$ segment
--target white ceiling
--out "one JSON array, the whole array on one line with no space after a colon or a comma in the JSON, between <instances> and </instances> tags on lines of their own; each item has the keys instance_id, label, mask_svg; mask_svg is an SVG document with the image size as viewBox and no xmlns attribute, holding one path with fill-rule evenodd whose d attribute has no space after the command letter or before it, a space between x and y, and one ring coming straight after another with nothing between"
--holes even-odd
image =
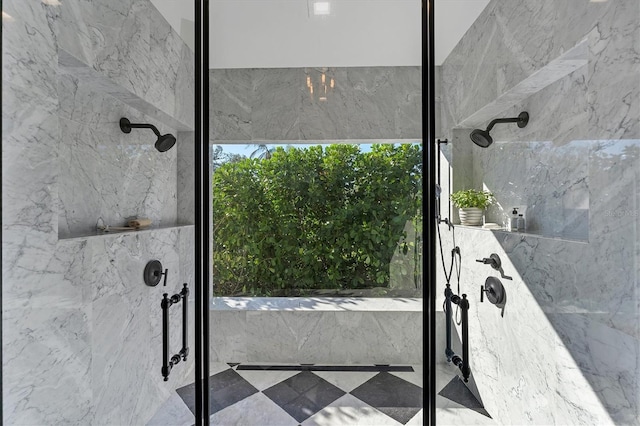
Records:
<instances>
[{"instance_id":1,"label":"white ceiling","mask_svg":"<svg viewBox=\"0 0 640 426\"><path fill-rule=\"evenodd\" d=\"M301 67L400 66L416 66L421 64L421 0L331 0L331 15L327 17L309 17L307 0L210 0L210 68L278 68ZM435 56L437 65L441 64L489 2L489 0L436 0ZM193 33L194 2L182 0L151 0L176 31L188 40Z\"/></svg>"}]
</instances>

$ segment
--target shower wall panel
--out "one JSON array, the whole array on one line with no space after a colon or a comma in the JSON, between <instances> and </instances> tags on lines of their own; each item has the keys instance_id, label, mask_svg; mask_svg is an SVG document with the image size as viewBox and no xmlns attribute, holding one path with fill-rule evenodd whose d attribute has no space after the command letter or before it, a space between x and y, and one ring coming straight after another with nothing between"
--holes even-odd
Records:
<instances>
[{"instance_id":1,"label":"shower wall panel","mask_svg":"<svg viewBox=\"0 0 640 426\"><path fill-rule=\"evenodd\" d=\"M117 99L98 90L89 83L72 75L61 72L59 76L59 103L60 107L59 126L59 212L58 231L60 238L67 238L77 235L86 235L96 230L97 219L113 226L124 226L130 217L142 217L151 218L155 226L170 225L177 222L177 149L161 153L153 147L157 137L149 130L134 130L129 134L124 134L116 124L122 116L133 122L150 123L157 126L161 134L169 133L176 134L176 130L168 127ZM181 144L190 142L179 140Z\"/></svg>"},{"instance_id":2,"label":"shower wall panel","mask_svg":"<svg viewBox=\"0 0 640 426\"><path fill-rule=\"evenodd\" d=\"M193 226L143 231L138 233L61 239L94 226L93 220L67 221L81 210L87 213L106 201L113 221L134 211L169 222L189 217L189 211L177 209L177 196L187 203L194 188L188 172L180 173L176 167L192 168L192 161L175 149L162 155L151 148L152 134L144 131L121 134L117 120L124 115L151 122L164 131L188 133L188 124L193 122L193 54L168 28L148 1L87 2L81 2L3 1L2 216L3 424L145 424L174 389L192 380L192 361L176 366L168 383L161 380L162 342L160 299L163 292L176 293L184 282L193 283ZM160 259L169 270L168 287L147 287L142 280L143 267L150 259ZM68 65L69 52L99 81L109 81L109 86L91 85L58 64L62 55ZM156 117L131 109L135 104L146 104L184 127L169 127ZM172 342L179 342L181 317L178 309L172 312ZM117 98L106 87L119 87L117 93L129 95ZM123 200L114 198L115 192L128 194ZM186 137L177 143L194 143Z\"/></svg>"},{"instance_id":3,"label":"shower wall panel","mask_svg":"<svg viewBox=\"0 0 640 426\"><path fill-rule=\"evenodd\" d=\"M492 1L442 66L442 133L451 137L455 146L471 148L447 151L453 170L453 182L467 182L494 192L500 205L487 213L487 220L501 223L511 205L527 205L528 232L522 234L457 227L455 236L465 259L480 259L496 252L502 258L505 274L514 276L514 281L502 280L508 294L504 317L490 304L480 304L477 285L496 272L478 262L464 262L462 292L468 293L471 301L471 366L487 410L501 424L637 424L640 420L640 293L639 288L640 168L640 5L637 1L595 2L574 0L529 2ZM469 139L468 119L484 107L505 96L513 101L499 113L507 118L527 110L531 118L527 128L502 125L491 131L496 142L487 149L476 148ZM526 93L518 84L548 71L547 65L576 46L585 56L574 57L571 72ZM450 231L442 227L444 242L450 244ZM487 123L473 123L473 127L481 127Z\"/></svg>"},{"instance_id":4,"label":"shower wall panel","mask_svg":"<svg viewBox=\"0 0 640 426\"><path fill-rule=\"evenodd\" d=\"M320 100L317 93L312 94L306 84L308 77L317 80L321 74L314 69L295 68L289 69L227 69L210 70L210 124L212 141L310 140L361 139L421 139L421 67L354 67L350 68L332 68L326 72L327 79L334 78L334 88L327 91L326 100Z\"/></svg>"}]
</instances>

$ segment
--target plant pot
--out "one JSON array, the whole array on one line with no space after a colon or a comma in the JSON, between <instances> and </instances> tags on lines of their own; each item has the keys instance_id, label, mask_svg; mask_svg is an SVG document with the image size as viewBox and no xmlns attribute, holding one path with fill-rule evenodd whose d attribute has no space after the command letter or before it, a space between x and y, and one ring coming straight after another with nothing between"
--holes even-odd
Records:
<instances>
[{"instance_id":1,"label":"plant pot","mask_svg":"<svg viewBox=\"0 0 640 426\"><path fill-rule=\"evenodd\" d=\"M481 226L483 223L483 209L472 207L474 208L459 208L459 214L460 220L462 225L473 226Z\"/></svg>"}]
</instances>

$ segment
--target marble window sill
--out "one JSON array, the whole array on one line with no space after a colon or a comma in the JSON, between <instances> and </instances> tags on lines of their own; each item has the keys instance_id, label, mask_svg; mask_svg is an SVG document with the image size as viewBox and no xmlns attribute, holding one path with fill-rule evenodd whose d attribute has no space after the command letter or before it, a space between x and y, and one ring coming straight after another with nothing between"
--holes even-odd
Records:
<instances>
[{"instance_id":1,"label":"marble window sill","mask_svg":"<svg viewBox=\"0 0 640 426\"><path fill-rule=\"evenodd\" d=\"M357 298L347 297L343 298L331 297L324 298L320 297L309 298L301 297L215 297L211 299L210 310L215 311L328 311L391 312L395 311L406 312L423 312L423 299L419 298Z\"/></svg>"},{"instance_id":2,"label":"marble window sill","mask_svg":"<svg viewBox=\"0 0 640 426\"><path fill-rule=\"evenodd\" d=\"M171 224L173 225L159 226L152 226L144 229L128 231L113 231L105 232L96 230L92 232L75 235L71 235L59 238L59 242L68 241L73 241L75 242L92 238L102 238L119 237L125 235L137 235L143 232L143 234L161 230L182 229L194 228L194 225L190 224Z\"/></svg>"}]
</instances>

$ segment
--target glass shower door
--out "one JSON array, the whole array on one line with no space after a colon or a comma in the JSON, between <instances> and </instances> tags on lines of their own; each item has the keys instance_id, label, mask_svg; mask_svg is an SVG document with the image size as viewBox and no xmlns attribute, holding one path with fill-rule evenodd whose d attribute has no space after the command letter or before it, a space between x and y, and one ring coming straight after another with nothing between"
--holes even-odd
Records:
<instances>
[{"instance_id":1,"label":"glass shower door","mask_svg":"<svg viewBox=\"0 0 640 426\"><path fill-rule=\"evenodd\" d=\"M439 172L442 188L440 217L454 224L439 223L439 240L442 256L437 285L438 303L436 422L463 424L629 424L638 422L638 255L638 185L640 126L640 83L637 78L640 6L637 1L602 2L598 1L535 2L515 1L469 2L468 8L454 8L447 2L435 0L436 44L444 52L437 60L436 102L439 114L436 126L441 149ZM484 210L482 224L475 226L460 224L458 207L447 198L468 189L492 193L494 202ZM465 24L456 38L449 31L451 21ZM468 300L468 322L464 317L465 310L456 297ZM447 284L454 296L445 297ZM485 135L483 143L472 135ZM527 113L528 122L517 120Z\"/></svg>"}]
</instances>

